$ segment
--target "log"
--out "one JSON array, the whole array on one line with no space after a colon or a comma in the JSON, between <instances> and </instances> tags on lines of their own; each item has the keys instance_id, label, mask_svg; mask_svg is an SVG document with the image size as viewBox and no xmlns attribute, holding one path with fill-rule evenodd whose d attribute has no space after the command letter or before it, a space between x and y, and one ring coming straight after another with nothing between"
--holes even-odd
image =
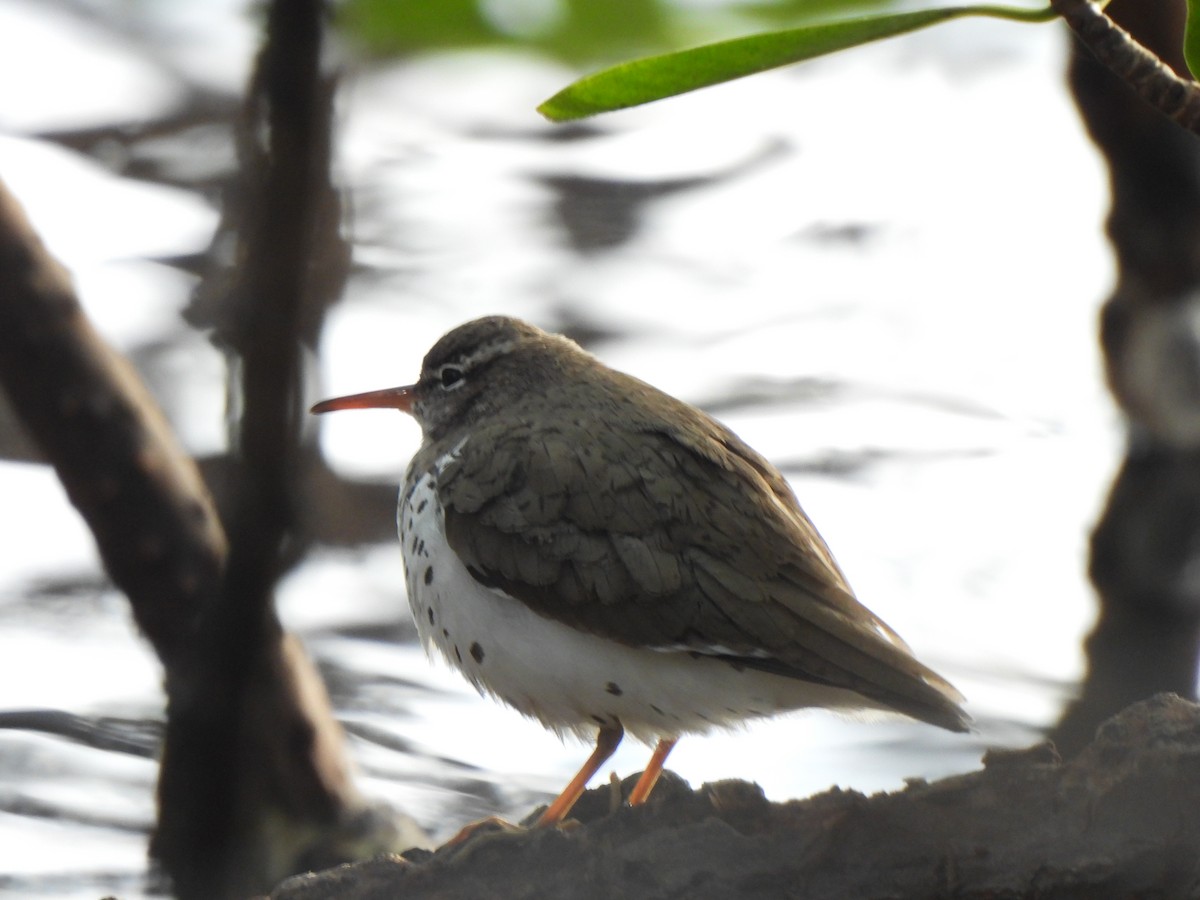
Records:
<instances>
[{"instance_id":1,"label":"log","mask_svg":"<svg viewBox=\"0 0 1200 900\"><path fill-rule=\"evenodd\" d=\"M742 781L717 782L692 790L676 778L664 783L645 807L612 809L610 787L593 788L580 803L578 827L479 835L460 848L382 858L287 880L270 895L272 900L408 900L492 897L591 900L595 898L833 898L1183 898L1200 896L1200 706L1165 693L1136 704L1104 723L1089 746L1066 763L1048 742L1024 750L988 752L981 770L870 797L837 788L805 800L769 803L756 785Z\"/></svg>"}]
</instances>

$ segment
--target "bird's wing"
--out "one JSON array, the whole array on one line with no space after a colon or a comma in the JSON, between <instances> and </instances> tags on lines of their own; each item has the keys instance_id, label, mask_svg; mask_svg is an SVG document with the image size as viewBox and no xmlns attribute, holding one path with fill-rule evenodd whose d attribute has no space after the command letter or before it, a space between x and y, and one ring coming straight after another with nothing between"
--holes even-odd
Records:
<instances>
[{"instance_id":1,"label":"bird's wing","mask_svg":"<svg viewBox=\"0 0 1200 900\"><path fill-rule=\"evenodd\" d=\"M741 665L850 689L921 719L950 728L963 728L954 688L914 659L896 633L857 601L829 551L778 471L725 427L691 409L692 428L675 430L652 421L598 434L595 426L580 420L479 430L467 443L456 462L442 473L440 484L449 543L478 580L523 601L539 613L621 642L720 656Z\"/></svg>"}]
</instances>

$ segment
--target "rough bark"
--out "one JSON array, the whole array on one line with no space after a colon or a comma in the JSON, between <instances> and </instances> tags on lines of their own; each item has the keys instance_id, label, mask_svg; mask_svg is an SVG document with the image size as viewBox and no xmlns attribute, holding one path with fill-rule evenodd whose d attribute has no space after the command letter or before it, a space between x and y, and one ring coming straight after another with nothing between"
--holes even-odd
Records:
<instances>
[{"instance_id":1,"label":"rough bark","mask_svg":"<svg viewBox=\"0 0 1200 900\"><path fill-rule=\"evenodd\" d=\"M1200 706L1167 694L1133 706L1105 724L1085 751L1064 764L1049 743L1025 751L988 754L981 771L869 797L836 789L806 800L769 804L755 785L739 781L714 783L693 791L678 781L665 783L645 807L610 812L608 787L589 791L577 812L584 824L572 830L549 829L479 836L458 851L380 859L288 880L271 895L272 900L454 900L483 897L595 900L614 897L749 900L850 897L859 898L1188 898L1200 893Z\"/></svg>"},{"instance_id":2,"label":"rough bark","mask_svg":"<svg viewBox=\"0 0 1200 900\"><path fill-rule=\"evenodd\" d=\"M1121 27L1116 17L1110 17L1092 0L1051 0L1051 6L1066 22L1079 40L1097 60L1134 90L1148 108L1153 108L1190 131L1200 134L1200 88L1187 74L1186 67L1169 65L1169 57L1142 44L1139 33ZM1162 6L1162 0L1139 0L1143 7ZM1184 33L1181 27L1172 37L1177 49ZM1178 49L1169 56L1180 56Z\"/></svg>"}]
</instances>

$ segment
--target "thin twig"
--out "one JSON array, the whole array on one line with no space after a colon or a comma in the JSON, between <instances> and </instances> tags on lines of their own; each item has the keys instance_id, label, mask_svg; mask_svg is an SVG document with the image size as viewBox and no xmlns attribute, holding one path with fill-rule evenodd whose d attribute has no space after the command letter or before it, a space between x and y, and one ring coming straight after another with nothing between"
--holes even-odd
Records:
<instances>
[{"instance_id":1,"label":"thin twig","mask_svg":"<svg viewBox=\"0 0 1200 900\"><path fill-rule=\"evenodd\" d=\"M1105 65L1134 88L1142 99L1188 130L1200 134L1200 86L1194 81L1181 78L1155 55L1114 22L1090 0L1051 0L1051 4L1087 48Z\"/></svg>"}]
</instances>

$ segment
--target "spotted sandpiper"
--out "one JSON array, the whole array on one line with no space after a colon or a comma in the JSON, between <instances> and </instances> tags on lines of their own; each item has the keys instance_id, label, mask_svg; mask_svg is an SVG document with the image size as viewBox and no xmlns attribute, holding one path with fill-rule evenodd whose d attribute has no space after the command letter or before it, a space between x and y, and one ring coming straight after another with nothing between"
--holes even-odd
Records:
<instances>
[{"instance_id":1,"label":"spotted sandpiper","mask_svg":"<svg viewBox=\"0 0 1200 900\"><path fill-rule=\"evenodd\" d=\"M627 802L645 802L678 738L801 707L893 711L956 732L968 728L959 693L948 682L915 659L901 637L857 600L841 570L779 471L728 429L700 410L604 365L573 342L513 318L494 316L471 321L449 332L427 353L417 384L323 401L312 412L362 408L397 408L417 418L424 441L408 467L399 500L398 522L411 608L425 649L435 648L474 685L558 733L596 734L596 750L538 821L541 826L560 822L627 732L656 748Z\"/></svg>"}]
</instances>

